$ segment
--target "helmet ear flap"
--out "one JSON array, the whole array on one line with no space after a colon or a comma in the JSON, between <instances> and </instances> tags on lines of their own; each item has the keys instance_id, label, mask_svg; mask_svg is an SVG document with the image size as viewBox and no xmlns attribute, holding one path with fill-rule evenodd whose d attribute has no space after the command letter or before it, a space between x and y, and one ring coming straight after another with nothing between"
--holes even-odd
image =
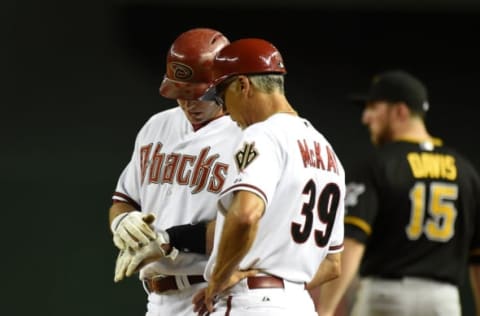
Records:
<instances>
[{"instance_id":1,"label":"helmet ear flap","mask_svg":"<svg viewBox=\"0 0 480 316\"><path fill-rule=\"evenodd\" d=\"M166 65L166 72L159 89L160 95L173 99L199 99L213 82L213 76L211 70L215 56L218 52L230 42L223 34L216 30L207 28L195 28L180 34L171 46L167 54Z\"/></svg>"}]
</instances>

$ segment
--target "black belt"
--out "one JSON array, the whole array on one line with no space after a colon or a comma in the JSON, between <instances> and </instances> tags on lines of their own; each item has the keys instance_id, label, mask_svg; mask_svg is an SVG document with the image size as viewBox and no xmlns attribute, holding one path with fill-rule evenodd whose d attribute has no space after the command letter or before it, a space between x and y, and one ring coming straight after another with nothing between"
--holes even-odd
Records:
<instances>
[{"instance_id":1,"label":"black belt","mask_svg":"<svg viewBox=\"0 0 480 316\"><path fill-rule=\"evenodd\" d=\"M173 290L178 290L182 288L178 286L176 276L166 276L164 277L160 277L145 279L143 281L145 287L149 292L153 292L158 294L166 291ZM206 281L202 275L189 275L185 277L187 278L189 284L185 284L184 287L187 287L191 285L201 283Z\"/></svg>"}]
</instances>

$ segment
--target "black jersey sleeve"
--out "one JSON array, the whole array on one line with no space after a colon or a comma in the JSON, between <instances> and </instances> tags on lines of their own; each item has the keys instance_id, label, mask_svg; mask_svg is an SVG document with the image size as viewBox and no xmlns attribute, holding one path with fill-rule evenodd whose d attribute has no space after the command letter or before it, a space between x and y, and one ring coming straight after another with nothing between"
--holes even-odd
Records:
<instances>
[{"instance_id":1,"label":"black jersey sleeve","mask_svg":"<svg viewBox=\"0 0 480 316\"><path fill-rule=\"evenodd\" d=\"M474 191L475 192L473 196L475 200L474 203L476 205L475 210L474 218L476 223L474 227L475 227L472 241L470 249L469 260L470 264L480 265L480 177L478 173L474 170L472 170L472 175Z\"/></svg>"},{"instance_id":2,"label":"black jersey sleeve","mask_svg":"<svg viewBox=\"0 0 480 316\"><path fill-rule=\"evenodd\" d=\"M352 165L347 172L347 190L345 204L346 209L345 222L345 237L353 238L365 244L372 231L372 225L376 217L378 210L378 193L376 187L378 169L379 169L378 161L374 155L371 155L366 158Z\"/></svg>"}]
</instances>

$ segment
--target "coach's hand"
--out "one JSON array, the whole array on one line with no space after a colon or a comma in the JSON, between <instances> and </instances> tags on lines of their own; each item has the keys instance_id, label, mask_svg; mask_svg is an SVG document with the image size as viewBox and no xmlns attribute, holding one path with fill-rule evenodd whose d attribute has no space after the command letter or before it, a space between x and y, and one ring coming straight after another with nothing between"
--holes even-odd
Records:
<instances>
[{"instance_id":1,"label":"coach's hand","mask_svg":"<svg viewBox=\"0 0 480 316\"><path fill-rule=\"evenodd\" d=\"M210 313L214 311L214 306L216 298L220 293L232 287L238 283L243 279L248 277L257 275L260 271L255 269L251 269L249 270L238 270L231 274L229 278L223 282L215 282L210 280L207 288L203 288L195 294L192 300L194 307L194 312L201 316Z\"/></svg>"},{"instance_id":2,"label":"coach's hand","mask_svg":"<svg viewBox=\"0 0 480 316\"><path fill-rule=\"evenodd\" d=\"M143 214L138 211L132 211L130 212L118 215L112 222L111 227L113 234L113 240L116 247L123 251L129 248L136 250L149 243L150 241L155 239L157 235L150 225L155 220L155 216L151 213L147 214Z\"/></svg>"}]
</instances>

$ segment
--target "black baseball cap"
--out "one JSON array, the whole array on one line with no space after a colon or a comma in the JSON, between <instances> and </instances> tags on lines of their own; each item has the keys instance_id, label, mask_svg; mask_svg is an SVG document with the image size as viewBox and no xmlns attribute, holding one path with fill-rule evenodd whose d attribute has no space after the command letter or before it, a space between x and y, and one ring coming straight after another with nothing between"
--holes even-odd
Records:
<instances>
[{"instance_id":1,"label":"black baseball cap","mask_svg":"<svg viewBox=\"0 0 480 316\"><path fill-rule=\"evenodd\" d=\"M392 71L388 71L375 75L372 80L368 93L364 95L356 95L351 97L352 101L363 105L367 102L374 101L401 102L405 102L411 110L420 113L424 113L429 109L427 88L425 86L419 79L408 73L402 70L394 70Z\"/></svg>"}]
</instances>

